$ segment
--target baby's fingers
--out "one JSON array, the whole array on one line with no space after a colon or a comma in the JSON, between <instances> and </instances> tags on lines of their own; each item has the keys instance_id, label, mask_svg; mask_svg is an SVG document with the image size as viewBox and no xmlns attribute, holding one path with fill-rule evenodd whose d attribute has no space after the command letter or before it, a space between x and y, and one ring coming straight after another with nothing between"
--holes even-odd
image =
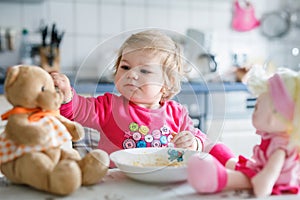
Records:
<instances>
[{"instance_id":1,"label":"baby's fingers","mask_svg":"<svg viewBox=\"0 0 300 200\"><path fill-rule=\"evenodd\" d=\"M71 89L70 88L70 82L67 76L66 75L55 72L54 72L49 75L51 75L54 82L54 85L58 87L59 88L64 91L65 90Z\"/></svg>"},{"instance_id":2,"label":"baby's fingers","mask_svg":"<svg viewBox=\"0 0 300 200\"><path fill-rule=\"evenodd\" d=\"M183 131L185 132L180 132L180 133L176 135L172 141L175 145L176 147L181 148L192 148L192 149L194 148L195 136L189 132L187 131Z\"/></svg>"}]
</instances>

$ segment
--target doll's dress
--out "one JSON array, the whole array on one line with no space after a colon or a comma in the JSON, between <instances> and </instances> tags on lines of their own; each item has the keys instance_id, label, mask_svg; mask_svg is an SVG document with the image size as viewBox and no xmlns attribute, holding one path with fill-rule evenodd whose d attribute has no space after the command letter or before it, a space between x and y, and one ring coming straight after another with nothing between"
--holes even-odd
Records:
<instances>
[{"instance_id":1,"label":"doll's dress","mask_svg":"<svg viewBox=\"0 0 300 200\"><path fill-rule=\"evenodd\" d=\"M260 172L267 162L269 158L276 149L283 149L286 153L286 158L280 174L273 188L272 193L273 194L293 193L294 194L300 193L300 162L299 153L296 149L289 146L289 139L287 133L276 134L257 131L256 133L261 136L261 144L254 146L252 158L250 159L240 156L237 164L235 170L240 171L250 178L250 179L254 176L259 172Z\"/></svg>"},{"instance_id":2,"label":"doll's dress","mask_svg":"<svg viewBox=\"0 0 300 200\"><path fill-rule=\"evenodd\" d=\"M57 147L65 143L66 142L71 140L71 136L66 128L56 117L52 116L46 116L39 120L31 123L33 123L37 126L42 126L46 129L49 136L49 141L44 145L30 145L18 144L15 142L11 140L6 137L6 132L0 133L0 164L3 163L10 161L26 153L42 151L51 147ZM22 131L20 131L20 136L22 133Z\"/></svg>"}]
</instances>

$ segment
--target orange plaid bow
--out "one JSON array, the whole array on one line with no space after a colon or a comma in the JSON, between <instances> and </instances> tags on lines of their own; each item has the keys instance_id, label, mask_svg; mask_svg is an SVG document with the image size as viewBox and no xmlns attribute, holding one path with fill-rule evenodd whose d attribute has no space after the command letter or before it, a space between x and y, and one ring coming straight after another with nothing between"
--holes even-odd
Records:
<instances>
[{"instance_id":1,"label":"orange plaid bow","mask_svg":"<svg viewBox=\"0 0 300 200\"><path fill-rule=\"evenodd\" d=\"M59 115L59 111L58 110L56 111L52 110L46 111L42 111L42 109L38 108L32 108L32 109L20 107L15 107L5 113L1 115L2 120L7 120L10 115L17 114L29 114L28 120L32 122L37 121L42 118L50 115L55 116Z\"/></svg>"}]
</instances>

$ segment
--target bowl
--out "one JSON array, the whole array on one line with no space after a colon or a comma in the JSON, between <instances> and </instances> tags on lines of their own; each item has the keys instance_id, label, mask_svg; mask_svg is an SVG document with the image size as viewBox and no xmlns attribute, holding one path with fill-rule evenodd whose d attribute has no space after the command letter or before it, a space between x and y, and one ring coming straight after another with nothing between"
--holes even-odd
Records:
<instances>
[{"instance_id":1,"label":"bowl","mask_svg":"<svg viewBox=\"0 0 300 200\"><path fill-rule=\"evenodd\" d=\"M127 176L132 179L144 182L161 183L167 183L185 181L187 180L187 161L192 155L196 153L201 153L198 151L196 151L178 148L135 148L131 149L126 149L117 151L110 154L110 158L119 169Z\"/></svg>"}]
</instances>

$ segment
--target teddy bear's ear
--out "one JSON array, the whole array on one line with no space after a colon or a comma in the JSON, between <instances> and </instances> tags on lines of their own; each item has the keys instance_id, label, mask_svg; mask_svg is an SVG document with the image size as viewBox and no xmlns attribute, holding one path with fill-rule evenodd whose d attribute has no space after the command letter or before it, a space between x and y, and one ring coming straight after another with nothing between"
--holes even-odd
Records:
<instances>
[{"instance_id":1,"label":"teddy bear's ear","mask_svg":"<svg viewBox=\"0 0 300 200\"><path fill-rule=\"evenodd\" d=\"M19 66L14 66L10 67L7 69L5 82L5 86L8 87L13 84L13 83L16 79L18 75L20 70Z\"/></svg>"}]
</instances>

